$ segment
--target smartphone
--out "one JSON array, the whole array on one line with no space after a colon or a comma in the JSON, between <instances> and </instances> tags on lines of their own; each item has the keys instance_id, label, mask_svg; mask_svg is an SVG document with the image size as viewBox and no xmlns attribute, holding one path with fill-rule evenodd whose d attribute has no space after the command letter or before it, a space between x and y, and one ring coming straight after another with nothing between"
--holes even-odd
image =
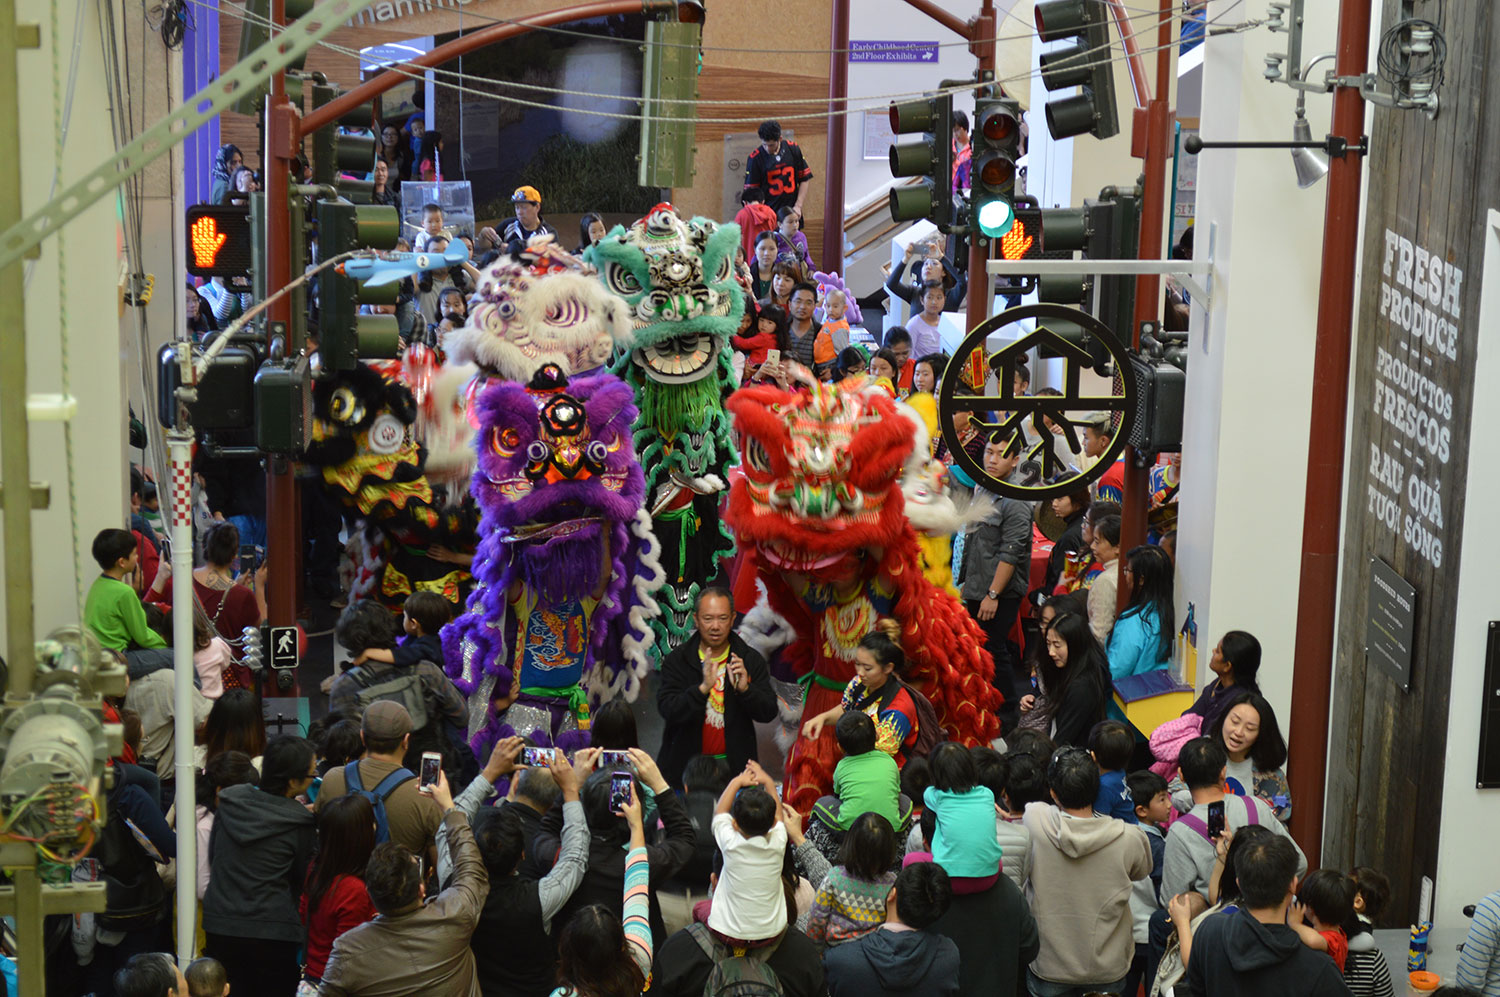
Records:
<instances>
[{"instance_id":1,"label":"smartphone","mask_svg":"<svg viewBox=\"0 0 1500 997\"><path fill-rule=\"evenodd\" d=\"M609 810L616 813L623 811L625 804L631 800L632 792L632 777L630 773L616 773L611 777L610 786Z\"/></svg>"},{"instance_id":2,"label":"smartphone","mask_svg":"<svg viewBox=\"0 0 1500 997\"><path fill-rule=\"evenodd\" d=\"M779 365L781 360L781 351L778 349L770 349L767 351L766 364Z\"/></svg>"},{"instance_id":3,"label":"smartphone","mask_svg":"<svg viewBox=\"0 0 1500 997\"><path fill-rule=\"evenodd\" d=\"M419 790L437 785L439 781L441 768L441 757L439 753L433 752L424 752L421 759L419 782Z\"/></svg>"},{"instance_id":4,"label":"smartphone","mask_svg":"<svg viewBox=\"0 0 1500 997\"><path fill-rule=\"evenodd\" d=\"M602 768L604 767L621 766L629 768L633 768L633 762L627 750L602 749L599 754L597 761L597 765Z\"/></svg>"},{"instance_id":5,"label":"smartphone","mask_svg":"<svg viewBox=\"0 0 1500 997\"><path fill-rule=\"evenodd\" d=\"M1208 804L1206 826L1208 834L1211 839L1216 838L1226 830L1224 801L1220 800Z\"/></svg>"},{"instance_id":6,"label":"smartphone","mask_svg":"<svg viewBox=\"0 0 1500 997\"><path fill-rule=\"evenodd\" d=\"M533 767L545 767L550 765L555 755L555 748L528 747L522 747L521 760L523 765Z\"/></svg>"}]
</instances>

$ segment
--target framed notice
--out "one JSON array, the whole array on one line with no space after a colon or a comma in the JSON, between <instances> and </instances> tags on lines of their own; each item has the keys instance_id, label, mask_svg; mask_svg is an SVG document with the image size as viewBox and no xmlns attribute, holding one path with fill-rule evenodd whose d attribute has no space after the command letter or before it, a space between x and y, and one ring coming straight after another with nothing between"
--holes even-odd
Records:
<instances>
[{"instance_id":1,"label":"framed notice","mask_svg":"<svg viewBox=\"0 0 1500 997\"><path fill-rule=\"evenodd\" d=\"M883 107L867 109L863 112L863 160L887 160L889 156L889 149L895 138L889 123L889 109Z\"/></svg>"},{"instance_id":2,"label":"framed notice","mask_svg":"<svg viewBox=\"0 0 1500 997\"><path fill-rule=\"evenodd\" d=\"M1416 589L1382 559L1371 557L1366 636L1366 653L1370 664L1391 675L1404 691L1409 691L1413 643L1415 629Z\"/></svg>"}]
</instances>

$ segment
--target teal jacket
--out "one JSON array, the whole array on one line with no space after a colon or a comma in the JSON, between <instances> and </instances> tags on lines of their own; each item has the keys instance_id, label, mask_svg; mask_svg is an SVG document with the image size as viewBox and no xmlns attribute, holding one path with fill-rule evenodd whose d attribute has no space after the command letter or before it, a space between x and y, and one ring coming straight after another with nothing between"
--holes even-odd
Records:
<instances>
[{"instance_id":1,"label":"teal jacket","mask_svg":"<svg viewBox=\"0 0 1500 997\"><path fill-rule=\"evenodd\" d=\"M1149 607L1145 609L1133 608L1118 616L1109 638L1107 649L1111 678L1116 681L1122 678L1169 667L1171 657L1159 658L1158 653L1161 628L1155 612Z\"/></svg>"}]
</instances>

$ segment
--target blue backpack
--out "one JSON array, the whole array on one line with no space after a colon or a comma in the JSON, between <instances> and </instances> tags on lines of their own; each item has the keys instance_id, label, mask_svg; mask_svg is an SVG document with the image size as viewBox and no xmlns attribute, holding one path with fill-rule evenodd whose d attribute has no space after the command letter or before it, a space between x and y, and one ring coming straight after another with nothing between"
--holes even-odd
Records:
<instances>
[{"instance_id":1,"label":"blue backpack","mask_svg":"<svg viewBox=\"0 0 1500 997\"><path fill-rule=\"evenodd\" d=\"M360 795L369 800L372 806L376 823L376 845L388 841L390 837L385 801L399 786L417 777L414 773L403 767L389 774L372 790L367 790L363 787L359 772L359 759L346 764L344 770L347 793Z\"/></svg>"}]
</instances>

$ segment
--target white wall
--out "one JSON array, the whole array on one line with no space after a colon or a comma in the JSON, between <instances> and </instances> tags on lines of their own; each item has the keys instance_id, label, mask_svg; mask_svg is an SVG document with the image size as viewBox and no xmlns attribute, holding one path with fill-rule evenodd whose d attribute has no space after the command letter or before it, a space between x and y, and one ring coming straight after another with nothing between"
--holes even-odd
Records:
<instances>
[{"instance_id":1,"label":"white wall","mask_svg":"<svg viewBox=\"0 0 1500 997\"><path fill-rule=\"evenodd\" d=\"M1226 630L1245 629L1259 637L1264 651L1260 682L1286 731L1289 714L1311 392L1311 379L1326 182L1300 191L1286 150L1205 151L1199 169L1195 250L1200 261L1208 255L1210 225L1218 225L1214 259L1218 271L1210 316L1195 305L1190 336L1176 604L1181 615L1192 602L1197 612L1201 686L1211 650ZM1289 140L1296 93L1262 79L1265 52L1284 48L1285 37L1260 31L1216 36L1207 41L1202 71L1201 133L1205 140ZM1304 50L1310 55L1333 48L1336 4L1308 4ZM1307 100L1314 135L1327 134L1330 98L1316 95ZM1233 5L1233 0L1214 0L1207 16L1214 19Z\"/></svg>"},{"instance_id":2,"label":"white wall","mask_svg":"<svg viewBox=\"0 0 1500 997\"><path fill-rule=\"evenodd\" d=\"M1457 603L1453 610L1454 643L1447 742L1448 763L1445 767L1433 930L1430 942L1435 971L1447 976L1456 964L1455 946L1463 942L1470 923L1460 910L1500 887L1500 861L1493 846L1493 829L1500 824L1500 791L1476 789L1475 779L1482 704L1491 693L1483 687L1488 622L1498 618L1492 567L1500 557L1500 536L1490 515L1465 516ZM1481 305L1476 339L1474 376L1476 386L1500 382L1500 212L1491 209L1487 217ZM1500 483L1500 468L1481 447L1487 428L1500 424L1500 392L1475 390L1470 435L1476 443L1468 465L1465 502L1487 510ZM1425 612L1442 612L1442 607L1425 607Z\"/></svg>"},{"instance_id":3,"label":"white wall","mask_svg":"<svg viewBox=\"0 0 1500 997\"><path fill-rule=\"evenodd\" d=\"M25 293L28 393L56 393L62 391L61 314L66 313L72 393L80 400L73 433L77 494L77 539L85 589L97 573L88 549L95 531L102 526L126 524L126 422L124 385L129 364L117 312L117 226L114 198L105 198L64 228L67 298L60 300L58 282L59 245L56 236L44 242ZM40 637L54 627L81 620L73 566L74 536L68 501L63 429L61 423L32 423L30 431L31 478L51 484L51 507L32 514L33 574L36 632ZM18 147L28 151L10 166L22 170L22 207L31 210L48 202L54 163L50 6L40 0L20 0L17 20L42 25L41 47L18 52L20 77L33 83L23 94ZM99 40L99 18L93 3L82 7L78 76L58 190L67 188L111 154L109 107ZM57 5L64 73L73 48L75 5ZM170 275L158 273L157 294L171 294ZM128 18L117 6L115 16Z\"/></svg>"},{"instance_id":4,"label":"white wall","mask_svg":"<svg viewBox=\"0 0 1500 997\"><path fill-rule=\"evenodd\" d=\"M942 79L966 79L972 76L976 63L963 41L936 22L899 0L852 0L850 32L851 40L887 40L942 43L937 65L853 63L849 66L848 89L852 108L883 110L891 101L878 98L882 95L912 93L936 89ZM881 145L880 159L864 160L864 114L850 114L846 134L845 205L853 205L891 182L886 144ZM973 17L980 8L979 0L952 0L943 4L944 9L962 19ZM972 116L973 100L966 95L955 99L954 106ZM1021 34L1021 25L1005 21L1001 36ZM1008 9L1014 0L1000 0L997 6Z\"/></svg>"}]
</instances>

